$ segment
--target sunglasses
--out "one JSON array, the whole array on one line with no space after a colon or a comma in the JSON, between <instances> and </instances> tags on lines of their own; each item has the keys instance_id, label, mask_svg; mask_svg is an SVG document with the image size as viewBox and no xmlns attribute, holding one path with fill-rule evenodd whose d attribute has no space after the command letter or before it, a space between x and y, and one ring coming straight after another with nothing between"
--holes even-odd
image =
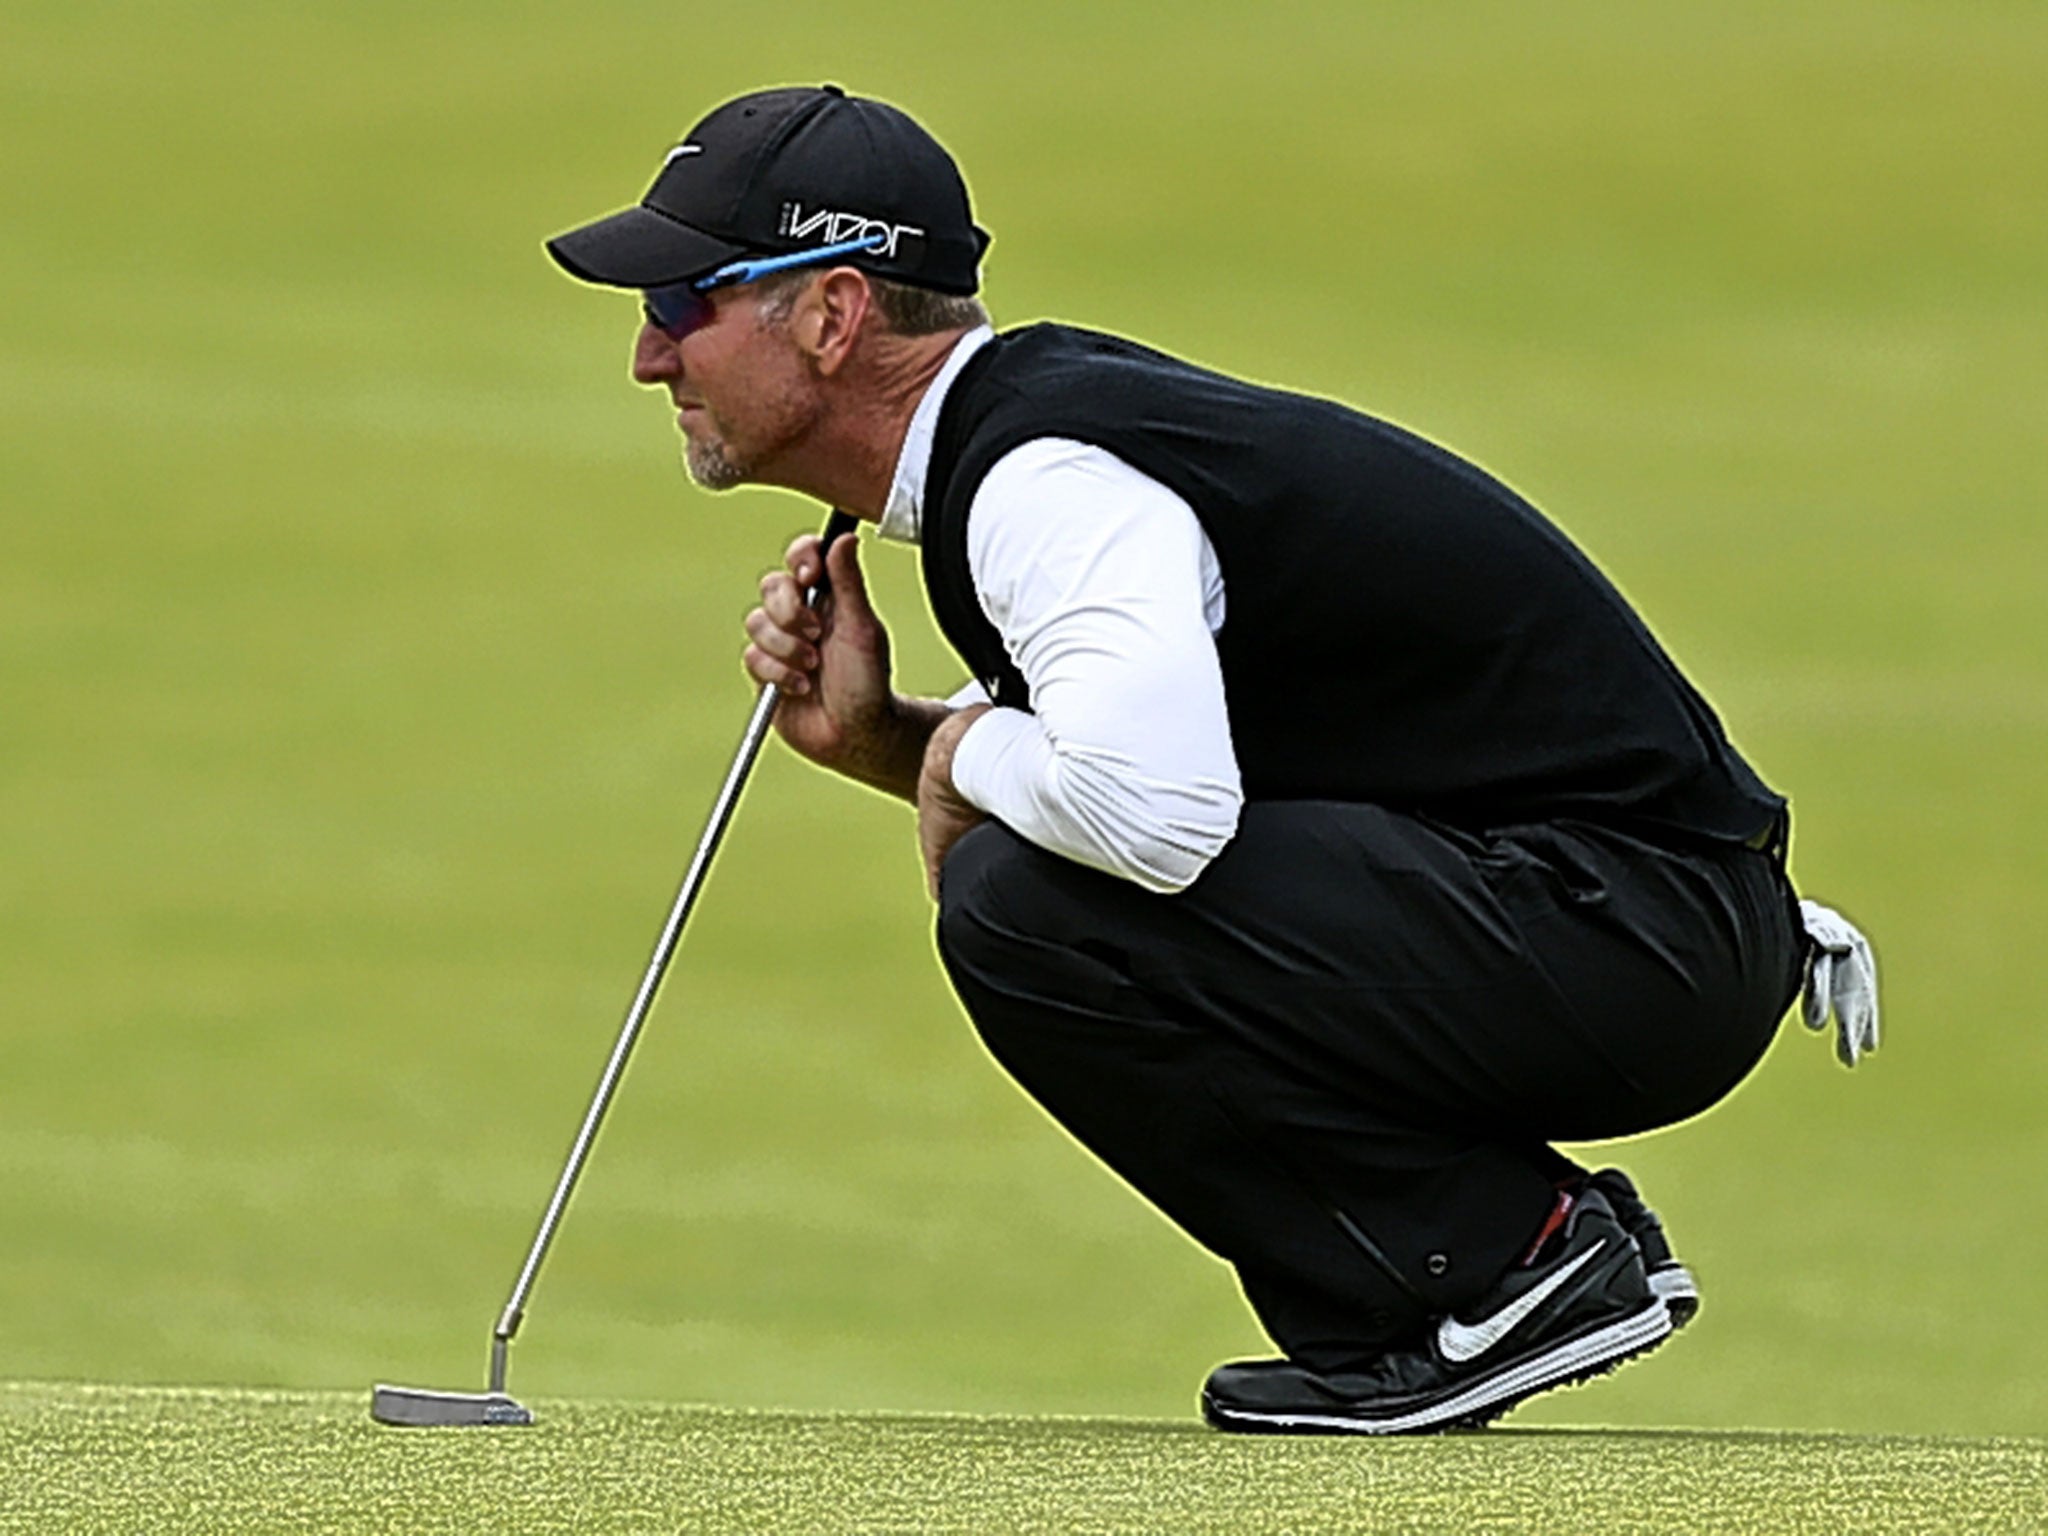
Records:
<instances>
[{"instance_id":1,"label":"sunglasses","mask_svg":"<svg viewBox=\"0 0 2048 1536\"><path fill-rule=\"evenodd\" d=\"M708 275L643 291L643 314L648 324L677 342L709 322L715 309L707 294L716 289L750 283L777 272L820 263L875 248L888 238L880 232L863 237L778 256L741 260L716 269Z\"/></svg>"}]
</instances>

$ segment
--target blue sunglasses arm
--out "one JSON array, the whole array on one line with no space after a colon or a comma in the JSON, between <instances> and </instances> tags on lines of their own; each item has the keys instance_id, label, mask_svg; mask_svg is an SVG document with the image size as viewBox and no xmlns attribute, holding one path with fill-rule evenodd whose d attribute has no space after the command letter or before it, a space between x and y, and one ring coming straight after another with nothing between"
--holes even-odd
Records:
<instances>
[{"instance_id":1,"label":"blue sunglasses arm","mask_svg":"<svg viewBox=\"0 0 2048 1536\"><path fill-rule=\"evenodd\" d=\"M777 256L743 260L720 268L693 283L692 287L699 292L730 285L749 283L776 272L800 266L818 263L872 249L886 243L887 236L878 232L856 239Z\"/></svg>"}]
</instances>

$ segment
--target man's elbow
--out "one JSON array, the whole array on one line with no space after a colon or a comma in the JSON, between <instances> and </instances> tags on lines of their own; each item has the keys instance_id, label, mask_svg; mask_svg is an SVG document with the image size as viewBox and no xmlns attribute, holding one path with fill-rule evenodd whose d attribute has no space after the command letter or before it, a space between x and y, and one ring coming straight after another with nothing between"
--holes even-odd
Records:
<instances>
[{"instance_id":1,"label":"man's elbow","mask_svg":"<svg viewBox=\"0 0 2048 1536\"><path fill-rule=\"evenodd\" d=\"M1154 894L1175 895L1193 885L1235 836L1243 797L1236 786L1210 786L1175 809L1179 814L1158 818L1151 826L1138 830L1126 849L1125 874Z\"/></svg>"},{"instance_id":2,"label":"man's elbow","mask_svg":"<svg viewBox=\"0 0 2048 1536\"><path fill-rule=\"evenodd\" d=\"M1044 788L1048 824L1062 828L1061 842L1070 856L1157 894L1174 894L1192 885L1235 836L1243 794L1236 772L1170 778L1149 774L1127 757L1065 745L1057 749Z\"/></svg>"}]
</instances>

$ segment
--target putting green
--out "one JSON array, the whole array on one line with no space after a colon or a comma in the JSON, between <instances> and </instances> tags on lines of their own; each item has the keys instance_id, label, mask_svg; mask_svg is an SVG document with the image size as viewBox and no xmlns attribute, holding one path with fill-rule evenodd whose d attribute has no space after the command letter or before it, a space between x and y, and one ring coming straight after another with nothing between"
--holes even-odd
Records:
<instances>
[{"instance_id":1,"label":"putting green","mask_svg":"<svg viewBox=\"0 0 2048 1536\"><path fill-rule=\"evenodd\" d=\"M1462 1466L1573 1469L1460 1492L1486 1510L1635 1464L1637 1488L1700 1493L1672 1528L1777 1486L1857 1512L1863 1483L1992 1455L1921 1442L1684 1440L1696 1472L1659 1471L1671 1438L1527 1436L1394 1450L1228 1446L1181 1429L562 1411L526 1442L371 1441L357 1400L377 1378L473 1388L497 1314L751 702L736 661L757 574L820 509L765 490L714 498L682 482L670 407L624 377L636 306L553 271L542 238L637 196L665 149L711 102L768 83L832 80L912 107L959 153L988 229L987 297L1005 325L1055 315L1362 405L1467 451L1548 509L1629 592L1795 811L1798 878L1868 927L1886 972L1887 1043L1853 1076L1792 1025L1756 1078L1700 1122L1590 1156L1632 1168L1707 1295L1683 1341L1591 1388L1536 1400L1514 1422L2048 1438L2048 1332L2033 1323L2048 1253L2048 1055L2039 954L2048 925L2048 197L2048 7L2035 0L1444 0L975 4L785 0L761 15L625 0L548 7L465 0L7 0L0 88L0 1370L14 1378L351 1390L348 1400L29 1395L9 1424L41 1445L33 1479L0 1467L0 1501L107 1484L205 1512L208 1477L243 1501L410 1489L427 1509L535 1461L566 1509L615 1443L657 1498L746 1498L799 1440L885 1501L945 1487L980 1511L980 1465L1050 1502L1071 1479L1102 1521L1195 1488L1211 1510L1300 1484L1364 1503ZM781 1410L1183 1417L1211 1365L1264 1346L1227 1273L1149 1213L1018 1096L976 1044L938 972L908 816L772 750L761 764L534 1299L512 1380L540 1402L679 1398ZM909 689L954 686L905 550L868 556Z\"/></svg>"},{"instance_id":2,"label":"putting green","mask_svg":"<svg viewBox=\"0 0 2048 1536\"><path fill-rule=\"evenodd\" d=\"M367 1393L271 1393L12 1384L0 1386L0 1530L255 1532L677 1531L1332 1531L1613 1533L2035 1531L2048 1500L2048 1446L2017 1442L1644 1430L1511 1431L1391 1442L1231 1438L1188 1424L1109 1419L800 1414L542 1400L532 1429L407 1431L378 1428L366 1418Z\"/></svg>"}]
</instances>

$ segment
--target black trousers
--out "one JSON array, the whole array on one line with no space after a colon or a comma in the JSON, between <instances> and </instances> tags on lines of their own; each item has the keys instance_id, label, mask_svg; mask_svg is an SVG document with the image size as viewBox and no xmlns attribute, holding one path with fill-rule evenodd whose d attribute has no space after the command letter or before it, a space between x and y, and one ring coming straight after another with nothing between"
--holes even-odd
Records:
<instances>
[{"instance_id":1,"label":"black trousers","mask_svg":"<svg viewBox=\"0 0 2048 1536\"><path fill-rule=\"evenodd\" d=\"M1370 1356L1486 1290L1529 1244L1574 1166L1548 1143L1626 1135L1685 1119L1724 1097L1759 1061L1799 984L1804 942L1780 857L1748 849L1664 846L1581 822L1469 832L1358 803L1249 803L1232 842L1188 891L1162 897L1044 851L991 821L960 840L943 869L938 946L956 990L992 1055L1074 1136L1202 1244L1235 1266L1247 1297L1277 1345L1303 1364L1328 1370Z\"/></svg>"}]
</instances>

